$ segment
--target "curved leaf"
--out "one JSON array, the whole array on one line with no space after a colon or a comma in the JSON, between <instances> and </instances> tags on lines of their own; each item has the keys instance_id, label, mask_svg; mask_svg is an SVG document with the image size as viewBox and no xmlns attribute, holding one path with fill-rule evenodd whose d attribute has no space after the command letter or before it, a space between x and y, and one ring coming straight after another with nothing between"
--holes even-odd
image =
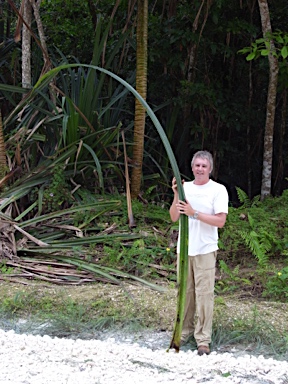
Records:
<instances>
[{"instance_id":1,"label":"curved leaf","mask_svg":"<svg viewBox=\"0 0 288 384\"><path fill-rule=\"evenodd\" d=\"M27 97L23 102L22 107L27 103L30 102L33 97L45 88L60 71L75 67L81 67L92 68L105 74L113 78L124 86L135 96L145 109L148 115L152 121L161 139L167 153L174 175L176 179L179 191L179 197L181 200L185 200L185 195L178 166L170 144L165 132L156 116L151 108L148 104L132 86L124 80L115 74L103 68L94 65L78 64L64 64L51 70L42 76L35 85ZM179 282L176 319L175 326L170 348L175 348L176 351L179 351L180 345L180 340L182 329L186 296L188 249L188 217L185 215L180 215L180 225L181 229L180 236L180 248L179 271Z\"/></svg>"}]
</instances>

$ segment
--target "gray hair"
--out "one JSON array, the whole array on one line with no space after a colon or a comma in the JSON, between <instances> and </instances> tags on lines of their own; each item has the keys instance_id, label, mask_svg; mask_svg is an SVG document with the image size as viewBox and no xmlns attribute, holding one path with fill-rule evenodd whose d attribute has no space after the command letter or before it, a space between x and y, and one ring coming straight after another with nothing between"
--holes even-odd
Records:
<instances>
[{"instance_id":1,"label":"gray hair","mask_svg":"<svg viewBox=\"0 0 288 384\"><path fill-rule=\"evenodd\" d=\"M211 153L207 151L199 151L194 154L194 155L191 162L191 166L192 168L196 159L196 158L207 159L210 164L210 173L212 173L213 169L213 159Z\"/></svg>"}]
</instances>

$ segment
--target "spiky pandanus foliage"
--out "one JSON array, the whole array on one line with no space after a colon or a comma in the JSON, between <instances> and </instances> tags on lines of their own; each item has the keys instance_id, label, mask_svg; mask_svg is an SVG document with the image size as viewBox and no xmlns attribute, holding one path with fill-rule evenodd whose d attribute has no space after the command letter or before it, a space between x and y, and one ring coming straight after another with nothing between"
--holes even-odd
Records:
<instances>
[{"instance_id":1,"label":"spiky pandanus foliage","mask_svg":"<svg viewBox=\"0 0 288 384\"><path fill-rule=\"evenodd\" d=\"M6 217L0 217L0 259L5 258L12 259L16 254L16 244L14 234L14 229L9 220L9 217L5 218ZM3 125L2 120L2 115L0 111L0 188L5 182L4 176L5 176L7 169L6 153L4 139ZM0 200L0 206L1 204L1 198Z\"/></svg>"},{"instance_id":2,"label":"spiky pandanus foliage","mask_svg":"<svg viewBox=\"0 0 288 384\"><path fill-rule=\"evenodd\" d=\"M6 155L4 139L3 127L1 111L0 113L0 180L3 178L6 172L7 168Z\"/></svg>"},{"instance_id":3,"label":"spiky pandanus foliage","mask_svg":"<svg viewBox=\"0 0 288 384\"><path fill-rule=\"evenodd\" d=\"M28 95L19 105L19 109L28 104L44 90L52 80L55 77L65 70L74 69L78 67L83 68L89 68L109 76L121 84L137 98L144 108L154 125L161 139L172 167L173 173L176 178L177 184L179 187L179 196L181 200L185 200L185 196L181 180L181 177L175 157L168 139L159 121L149 105L131 85L113 73L103 68L94 65L78 64L64 64L51 70L40 78ZM185 215L181 215L180 220L181 231L180 234L180 249L179 272L179 282L175 325L174 330L169 348L174 348L177 353L180 348L180 341L184 315L184 309L186 297L187 268L188 242L188 217ZM63 249L63 240L60 245ZM83 240L87 243L87 239ZM38 248L36 252L40 252Z\"/></svg>"},{"instance_id":4,"label":"spiky pandanus foliage","mask_svg":"<svg viewBox=\"0 0 288 384\"><path fill-rule=\"evenodd\" d=\"M9 217L2 217L5 215L1 216L0 217L0 261L6 263L7 260L11 260L15 258L17 254L16 246L16 242L14 234L15 233L15 229L11 223Z\"/></svg>"}]
</instances>

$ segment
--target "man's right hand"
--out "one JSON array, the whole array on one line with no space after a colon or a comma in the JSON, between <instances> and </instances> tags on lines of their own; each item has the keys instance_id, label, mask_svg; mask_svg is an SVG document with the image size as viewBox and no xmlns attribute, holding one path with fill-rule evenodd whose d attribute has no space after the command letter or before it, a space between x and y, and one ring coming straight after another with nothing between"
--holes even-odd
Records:
<instances>
[{"instance_id":1,"label":"man's right hand","mask_svg":"<svg viewBox=\"0 0 288 384\"><path fill-rule=\"evenodd\" d=\"M175 195L176 193L178 194L177 182L175 177L173 177L172 182L172 189ZM182 180L182 185L184 184L184 180Z\"/></svg>"}]
</instances>

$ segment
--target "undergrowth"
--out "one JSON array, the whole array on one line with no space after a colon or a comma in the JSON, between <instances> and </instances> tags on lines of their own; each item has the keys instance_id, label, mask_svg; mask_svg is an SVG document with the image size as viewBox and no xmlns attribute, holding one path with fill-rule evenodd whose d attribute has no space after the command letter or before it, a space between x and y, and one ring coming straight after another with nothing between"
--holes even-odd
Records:
<instances>
[{"instance_id":1,"label":"undergrowth","mask_svg":"<svg viewBox=\"0 0 288 384\"><path fill-rule=\"evenodd\" d=\"M230 207L225 227L219 231L220 235L215 293L217 294L213 342L215 347L240 343L250 344L259 349L264 345L269 346L269 351L273 349L287 354L288 332L280 334L270 323L266 323L256 309L244 319L241 312L229 320L230 309L220 305L222 300L224 304L227 296L236 295L235 300L251 298L261 303L263 299L281 304L287 302L288 292L288 236L286 222L288 202L288 190L280 197L249 201L244 192L239 191L241 206L237 208ZM67 288L53 296L45 287L38 292L27 288L8 294L3 291L1 295L0 314L2 319L15 319L17 327L21 318L46 325L36 331L44 330L54 335L64 336L85 334L91 336L95 331L103 328L127 325L134 328L172 329L174 321L175 297L152 291L147 298L147 290L143 290L143 297L135 301L135 296L124 289L120 280L118 289L107 284L101 285L101 296L96 295L99 284L92 285L92 297L88 300L86 291L79 297L69 296ZM123 209L103 214L91 223L91 227L98 228L99 232L107 228L120 233L134 233L138 235L137 239L123 240L115 238L94 246L90 245L83 248L86 260L142 277L169 288L174 294L176 286L176 249L178 225L169 221L169 204L145 204L139 201L133 201L132 206L137 227L129 228L127 220L126 196L120 196ZM1 268L2 279L12 273L3 264ZM76 219L79 223L82 217L79 213Z\"/></svg>"},{"instance_id":2,"label":"undergrowth","mask_svg":"<svg viewBox=\"0 0 288 384\"><path fill-rule=\"evenodd\" d=\"M262 202L257 197L250 201L244 191L238 189L239 199L242 204L239 208L230 207L225 226L219 230L218 276L216 287L217 293L227 293L242 290L244 295L251 295L268 299L283 301L287 300L288 294L288 233L286 223L288 200L288 191L284 191L281 197L268 197ZM105 266L119 268L123 271L154 280L175 281L176 259L176 251L178 224L170 221L168 204L145 204L141 201L133 201L132 206L136 227L128 228L126 200L122 198L123 211L115 212L111 215L103 215L96 225L109 227L115 225L117 230L138 234L140 238L127 242L113 240L90 250L90 258Z\"/></svg>"}]
</instances>

